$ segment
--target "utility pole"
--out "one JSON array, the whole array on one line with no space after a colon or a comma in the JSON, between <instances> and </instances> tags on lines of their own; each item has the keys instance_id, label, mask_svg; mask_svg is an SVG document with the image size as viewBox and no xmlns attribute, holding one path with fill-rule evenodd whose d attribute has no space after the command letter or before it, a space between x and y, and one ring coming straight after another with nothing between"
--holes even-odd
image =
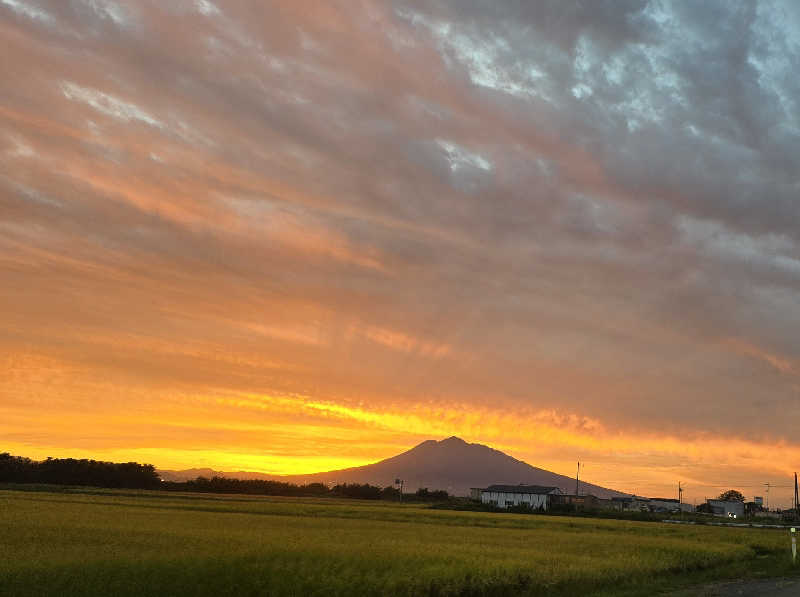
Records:
<instances>
[{"instance_id":1,"label":"utility pole","mask_svg":"<svg viewBox=\"0 0 800 597\"><path fill-rule=\"evenodd\" d=\"M577 464L576 481L576 490L575 492L576 498L579 494L579 478L580 468L580 464L579 460Z\"/></svg>"},{"instance_id":2,"label":"utility pole","mask_svg":"<svg viewBox=\"0 0 800 597\"><path fill-rule=\"evenodd\" d=\"M682 495L683 489L681 486L681 482L678 482L678 486L679 504L679 512L681 515L683 511L682 508Z\"/></svg>"},{"instance_id":3,"label":"utility pole","mask_svg":"<svg viewBox=\"0 0 800 597\"><path fill-rule=\"evenodd\" d=\"M800 509L800 497L798 493L798 480L797 471L794 474L794 516L796 520L800 514L797 510Z\"/></svg>"},{"instance_id":4,"label":"utility pole","mask_svg":"<svg viewBox=\"0 0 800 597\"><path fill-rule=\"evenodd\" d=\"M770 483L768 482L764 484L766 488L766 508L768 512L769 510L769 497Z\"/></svg>"}]
</instances>

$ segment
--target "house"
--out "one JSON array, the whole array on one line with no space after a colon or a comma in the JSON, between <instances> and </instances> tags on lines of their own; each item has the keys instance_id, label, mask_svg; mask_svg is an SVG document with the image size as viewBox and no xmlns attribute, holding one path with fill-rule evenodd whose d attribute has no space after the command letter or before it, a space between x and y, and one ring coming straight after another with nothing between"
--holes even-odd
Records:
<instances>
[{"instance_id":1,"label":"house","mask_svg":"<svg viewBox=\"0 0 800 597\"><path fill-rule=\"evenodd\" d=\"M609 510L613 509L613 502L611 498L595 498L595 508L602 510Z\"/></svg>"},{"instance_id":2,"label":"house","mask_svg":"<svg viewBox=\"0 0 800 597\"><path fill-rule=\"evenodd\" d=\"M572 506L576 509L581 510L592 510L613 509L612 500L599 498L590 494L582 495L562 494L560 495L552 495L551 500L553 505Z\"/></svg>"},{"instance_id":3,"label":"house","mask_svg":"<svg viewBox=\"0 0 800 597\"><path fill-rule=\"evenodd\" d=\"M480 491L480 502L502 508L507 508L523 504L535 509L548 509L551 503L552 496L561 495L560 488L529 485L492 485Z\"/></svg>"},{"instance_id":4,"label":"house","mask_svg":"<svg viewBox=\"0 0 800 597\"><path fill-rule=\"evenodd\" d=\"M631 512L646 512L650 511L650 500L644 497L633 495L634 496L622 497L612 497L611 500L613 509L620 511Z\"/></svg>"},{"instance_id":5,"label":"house","mask_svg":"<svg viewBox=\"0 0 800 597\"><path fill-rule=\"evenodd\" d=\"M760 505L757 501L753 501L749 502L745 502L744 509L745 515L750 517L760 515L763 509L763 501Z\"/></svg>"},{"instance_id":6,"label":"house","mask_svg":"<svg viewBox=\"0 0 800 597\"><path fill-rule=\"evenodd\" d=\"M743 518L745 507L743 502L739 501L733 501L713 499L706 500L712 514L722 516L733 518Z\"/></svg>"},{"instance_id":7,"label":"house","mask_svg":"<svg viewBox=\"0 0 800 597\"><path fill-rule=\"evenodd\" d=\"M649 498L649 509L653 512L665 512L669 513L680 512L691 512L695 509L691 504L681 503L678 499L670 498Z\"/></svg>"}]
</instances>

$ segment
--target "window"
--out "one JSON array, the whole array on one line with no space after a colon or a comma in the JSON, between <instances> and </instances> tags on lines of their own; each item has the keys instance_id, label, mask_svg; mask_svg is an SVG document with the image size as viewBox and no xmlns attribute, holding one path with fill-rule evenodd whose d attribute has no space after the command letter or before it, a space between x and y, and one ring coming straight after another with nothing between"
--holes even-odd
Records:
<instances>
[{"instance_id":1,"label":"window","mask_svg":"<svg viewBox=\"0 0 800 597\"><path fill-rule=\"evenodd\" d=\"M505 503L506 507L512 506L514 505L514 501L512 500L506 500Z\"/></svg>"}]
</instances>

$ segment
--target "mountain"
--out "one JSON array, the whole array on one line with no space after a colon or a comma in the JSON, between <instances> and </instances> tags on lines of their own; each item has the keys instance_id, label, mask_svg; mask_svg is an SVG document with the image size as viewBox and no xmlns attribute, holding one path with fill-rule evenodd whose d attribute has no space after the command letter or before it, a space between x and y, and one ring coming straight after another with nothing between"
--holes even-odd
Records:
<instances>
[{"instance_id":1,"label":"mountain","mask_svg":"<svg viewBox=\"0 0 800 597\"><path fill-rule=\"evenodd\" d=\"M204 469L192 469L188 471L159 471L165 480L184 480L197 477L196 471L207 471L203 476L217 475L240 478L278 480L295 484L322 483L368 483L382 487L393 484L396 478L404 479L404 491L413 491L421 487L432 489L444 489L454 495L468 495L470 487L485 487L492 484L525 484L557 487L566 493L575 493L575 479L538 468L484 445L466 442L455 436L441 441L427 440L405 452L370 465L319 473L301 475L279 476L256 473L220 473ZM581 481L580 492L592 494L603 498L628 495L623 493Z\"/></svg>"}]
</instances>

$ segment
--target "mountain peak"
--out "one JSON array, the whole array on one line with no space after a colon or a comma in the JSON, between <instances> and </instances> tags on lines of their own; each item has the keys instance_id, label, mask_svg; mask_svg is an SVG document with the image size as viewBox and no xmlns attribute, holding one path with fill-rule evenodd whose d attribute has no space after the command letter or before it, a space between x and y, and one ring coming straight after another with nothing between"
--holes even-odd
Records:
<instances>
[{"instance_id":1,"label":"mountain peak","mask_svg":"<svg viewBox=\"0 0 800 597\"><path fill-rule=\"evenodd\" d=\"M431 439L425 440L418 444L415 448L426 447L432 448L441 447L451 447L469 445L466 441L456 436L450 436L450 437L440 440Z\"/></svg>"},{"instance_id":2,"label":"mountain peak","mask_svg":"<svg viewBox=\"0 0 800 597\"><path fill-rule=\"evenodd\" d=\"M466 444L467 442L460 438L456 436L451 436L451 437L444 439L437 443L441 444Z\"/></svg>"},{"instance_id":3,"label":"mountain peak","mask_svg":"<svg viewBox=\"0 0 800 597\"><path fill-rule=\"evenodd\" d=\"M567 494L575 489L575 479L532 466L490 447L477 443L469 443L455 435L441 440L428 439L409 450L370 465L305 475L277 476L265 476L286 482L305 484L316 482L337 484L342 483L368 483L383 487L392 485L396 479L403 479L405 490L413 492L419 488L444 489L454 495L468 495L472 487L484 487L495 484L516 485L520 484L559 487ZM581 492L606 497L626 495L615 491L581 481ZM226 476L242 476L242 473L220 473Z\"/></svg>"}]
</instances>

